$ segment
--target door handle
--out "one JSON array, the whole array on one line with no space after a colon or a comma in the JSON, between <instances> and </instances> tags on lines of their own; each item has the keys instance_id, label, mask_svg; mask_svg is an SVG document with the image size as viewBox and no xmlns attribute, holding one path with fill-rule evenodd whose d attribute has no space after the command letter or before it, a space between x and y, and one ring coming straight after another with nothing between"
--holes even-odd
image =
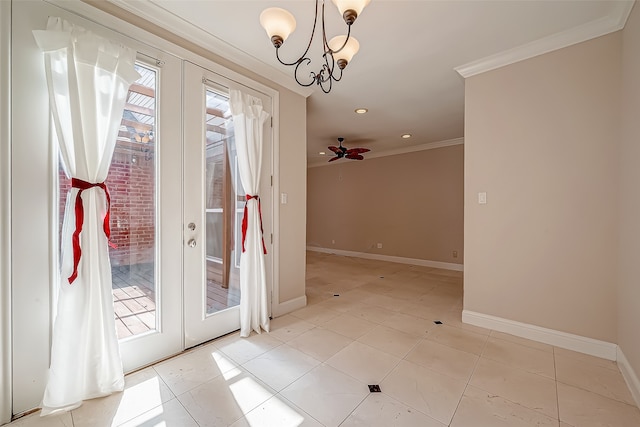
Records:
<instances>
[{"instance_id":1,"label":"door handle","mask_svg":"<svg viewBox=\"0 0 640 427\"><path fill-rule=\"evenodd\" d=\"M196 246L196 240L192 238L193 239L190 239L187 243L187 245L191 248L197 247Z\"/></svg>"}]
</instances>

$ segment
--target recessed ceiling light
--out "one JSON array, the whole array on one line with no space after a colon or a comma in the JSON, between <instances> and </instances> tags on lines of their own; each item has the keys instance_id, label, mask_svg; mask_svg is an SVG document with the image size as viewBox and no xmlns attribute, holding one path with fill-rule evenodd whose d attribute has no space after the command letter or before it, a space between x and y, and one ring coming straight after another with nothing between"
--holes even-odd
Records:
<instances>
[{"instance_id":1,"label":"recessed ceiling light","mask_svg":"<svg viewBox=\"0 0 640 427\"><path fill-rule=\"evenodd\" d=\"M400 136L404 139L412 138L410 137L413 135L406 133L408 134L403 134Z\"/></svg>"},{"instance_id":2,"label":"recessed ceiling light","mask_svg":"<svg viewBox=\"0 0 640 427\"><path fill-rule=\"evenodd\" d=\"M368 109L364 108L359 108L355 109L355 111L357 114L364 114L368 112Z\"/></svg>"},{"instance_id":3,"label":"recessed ceiling light","mask_svg":"<svg viewBox=\"0 0 640 427\"><path fill-rule=\"evenodd\" d=\"M327 154L323 151L320 151L319 154L320 155L324 155Z\"/></svg>"}]
</instances>

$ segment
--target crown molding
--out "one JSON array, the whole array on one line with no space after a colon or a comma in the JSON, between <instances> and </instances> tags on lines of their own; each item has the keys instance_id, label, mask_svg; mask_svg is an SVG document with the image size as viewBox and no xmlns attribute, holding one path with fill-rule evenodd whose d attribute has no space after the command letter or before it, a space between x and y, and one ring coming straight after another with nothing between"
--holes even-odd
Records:
<instances>
[{"instance_id":1,"label":"crown molding","mask_svg":"<svg viewBox=\"0 0 640 427\"><path fill-rule=\"evenodd\" d=\"M453 139L430 143L424 143L424 144L408 146L400 148L375 152L370 152L366 154L366 159L370 159L390 156L415 152L446 147L456 145L464 144L464 138L456 138ZM307 168L310 168L335 165L340 163L330 163L323 160L322 163L318 162L309 163Z\"/></svg>"},{"instance_id":2,"label":"crown molding","mask_svg":"<svg viewBox=\"0 0 640 427\"><path fill-rule=\"evenodd\" d=\"M159 26L167 29L176 35L220 56L231 61L240 66L257 73L270 80L306 98L313 93L313 89L298 85L292 77L270 66L188 21L177 16L149 0L105 0L124 10L149 21Z\"/></svg>"},{"instance_id":3,"label":"crown molding","mask_svg":"<svg viewBox=\"0 0 640 427\"><path fill-rule=\"evenodd\" d=\"M598 37L623 29L635 1L630 1L616 1L614 8L609 15L562 32L557 33L531 42L454 68L462 77L466 78L489 71L527 59Z\"/></svg>"}]
</instances>

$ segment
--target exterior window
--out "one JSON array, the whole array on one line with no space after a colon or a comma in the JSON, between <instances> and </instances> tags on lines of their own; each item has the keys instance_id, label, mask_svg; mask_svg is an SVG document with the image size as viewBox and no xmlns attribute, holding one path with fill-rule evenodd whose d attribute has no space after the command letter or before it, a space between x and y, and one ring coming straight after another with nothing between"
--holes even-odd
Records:
<instances>
[{"instance_id":1,"label":"exterior window","mask_svg":"<svg viewBox=\"0 0 640 427\"><path fill-rule=\"evenodd\" d=\"M206 241L207 313L210 314L239 304L240 298L238 261L241 248L237 237L241 224L241 219L237 217L238 194L244 194L235 171L236 159L234 150L233 123L229 111L229 100L228 91L224 89L207 89L206 94L206 141L205 145L206 171L206 213Z\"/></svg>"},{"instance_id":2,"label":"exterior window","mask_svg":"<svg viewBox=\"0 0 640 427\"><path fill-rule=\"evenodd\" d=\"M157 329L156 305L157 301L155 265L156 241L156 106L157 70L138 62L135 66L141 77L130 87L106 184L109 190L111 199L111 240L117 248L110 248L116 329L119 339ZM60 162L59 170L60 208L60 230L62 225L65 202L71 183Z\"/></svg>"}]
</instances>

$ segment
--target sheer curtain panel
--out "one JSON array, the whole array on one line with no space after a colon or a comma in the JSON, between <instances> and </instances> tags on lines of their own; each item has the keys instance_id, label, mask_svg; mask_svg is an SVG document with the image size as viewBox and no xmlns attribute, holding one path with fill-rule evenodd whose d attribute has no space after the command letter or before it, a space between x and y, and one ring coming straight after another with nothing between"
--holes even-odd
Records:
<instances>
[{"instance_id":1,"label":"sheer curtain panel","mask_svg":"<svg viewBox=\"0 0 640 427\"><path fill-rule=\"evenodd\" d=\"M109 170L129 86L139 77L134 67L136 52L131 49L105 39L60 18L50 16L46 30L34 31L34 36L43 53L52 116L61 156L67 174L72 180L72 188L67 196L61 239L62 248L57 313L54 321L49 376L42 403L42 415L73 409L81 405L83 400L103 396L124 389L124 379L114 321L111 269L108 250L110 201L108 191L104 183Z\"/></svg>"},{"instance_id":2,"label":"sheer curtain panel","mask_svg":"<svg viewBox=\"0 0 640 427\"><path fill-rule=\"evenodd\" d=\"M241 289L240 312L240 335L246 338L253 330L260 334L262 329L269 332L269 323L267 289L264 256L266 252L263 237L260 199L259 194L262 161L264 124L270 116L263 108L261 100L238 90L230 90L230 109L233 117L235 133L235 140L239 173L242 184L246 192L246 201L242 226L242 251L240 263L240 285Z\"/></svg>"}]
</instances>

